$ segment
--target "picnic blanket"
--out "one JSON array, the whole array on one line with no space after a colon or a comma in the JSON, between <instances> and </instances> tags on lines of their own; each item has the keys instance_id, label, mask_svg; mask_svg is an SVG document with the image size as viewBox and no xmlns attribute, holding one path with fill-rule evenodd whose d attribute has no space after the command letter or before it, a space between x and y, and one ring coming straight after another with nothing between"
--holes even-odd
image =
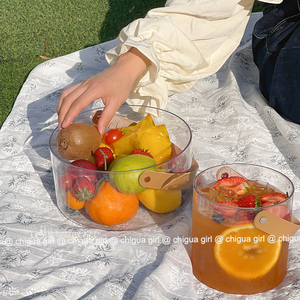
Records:
<instances>
[{"instance_id":1,"label":"picnic blanket","mask_svg":"<svg viewBox=\"0 0 300 300\"><path fill-rule=\"evenodd\" d=\"M279 286L267 292L254 295L232 295L219 292L204 285L194 277L188 251L189 247L183 240L191 234L191 204L175 218L160 226L153 226L131 231L109 231L85 228L74 223L61 214L57 207L49 147L49 137L57 125L56 105L62 90L108 67L104 57L105 52L115 45L117 41L113 40L44 62L30 73L19 94L12 110L1 129L0 136L0 299L87 299L91 300L120 299L177 299L298 299L300 285L300 238L298 232L290 244L287 276ZM300 126L284 119L268 106L258 89L258 71L253 62L251 47L251 31L256 20L262 16L256 12L251 18L241 44L218 72L200 81L189 91L171 96L166 109L181 116L191 127L193 134L193 155L199 165L199 170L219 164L238 162L259 164L273 168L288 176L295 184L294 215L300 217ZM99 99L86 109L98 107L103 103Z\"/></svg>"}]
</instances>

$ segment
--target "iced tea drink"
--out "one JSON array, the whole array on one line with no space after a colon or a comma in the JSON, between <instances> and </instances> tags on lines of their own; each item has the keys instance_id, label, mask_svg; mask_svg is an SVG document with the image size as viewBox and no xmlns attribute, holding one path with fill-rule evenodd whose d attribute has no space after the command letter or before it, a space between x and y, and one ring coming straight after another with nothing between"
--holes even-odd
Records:
<instances>
[{"instance_id":1,"label":"iced tea drink","mask_svg":"<svg viewBox=\"0 0 300 300\"><path fill-rule=\"evenodd\" d=\"M193 211L193 220L192 229L193 241L191 258L195 277L203 283L210 287L227 293L250 294L263 292L273 288L282 282L286 274L289 240L271 236L256 228L253 221L257 213L262 210L267 210L287 220L291 220L294 188L292 182L284 175L272 169L260 166L243 164L227 165L241 174L246 178L240 179L236 176L223 175L221 179L217 181L216 174L222 166L212 167L198 174L194 182Z\"/></svg>"}]
</instances>

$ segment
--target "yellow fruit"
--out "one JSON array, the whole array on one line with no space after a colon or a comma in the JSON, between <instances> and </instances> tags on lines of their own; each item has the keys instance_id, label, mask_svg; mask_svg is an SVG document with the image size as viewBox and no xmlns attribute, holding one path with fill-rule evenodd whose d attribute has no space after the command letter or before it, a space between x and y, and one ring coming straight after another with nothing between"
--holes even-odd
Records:
<instances>
[{"instance_id":1,"label":"yellow fruit","mask_svg":"<svg viewBox=\"0 0 300 300\"><path fill-rule=\"evenodd\" d=\"M146 114L148 115L145 117L140 121L136 124L136 128L138 128L136 129L141 128L155 125L152 117L150 114Z\"/></svg>"},{"instance_id":2,"label":"yellow fruit","mask_svg":"<svg viewBox=\"0 0 300 300\"><path fill-rule=\"evenodd\" d=\"M151 115L149 113L148 115L136 124L131 126L119 128L123 132L123 136L117 141L111 144L111 146L116 156L118 156L122 154L129 154L134 150L136 149L136 130L146 128L150 126L154 126L154 122Z\"/></svg>"},{"instance_id":3,"label":"yellow fruit","mask_svg":"<svg viewBox=\"0 0 300 300\"><path fill-rule=\"evenodd\" d=\"M95 161L94 156L92 156L87 159L87 160L94 163L95 165Z\"/></svg>"},{"instance_id":4,"label":"yellow fruit","mask_svg":"<svg viewBox=\"0 0 300 300\"><path fill-rule=\"evenodd\" d=\"M123 135L120 139L112 144L111 145L113 151L117 157L123 154L129 155L135 148L135 131L133 131Z\"/></svg>"},{"instance_id":5,"label":"yellow fruit","mask_svg":"<svg viewBox=\"0 0 300 300\"><path fill-rule=\"evenodd\" d=\"M267 239L269 235L258 229L251 223L230 227L221 233L222 241L221 243L216 243L214 247L214 253L216 260L222 269L232 276L243 279L253 280L263 276L269 272L275 265L279 257L282 243L277 239L271 242Z\"/></svg>"},{"instance_id":6,"label":"yellow fruit","mask_svg":"<svg viewBox=\"0 0 300 300\"><path fill-rule=\"evenodd\" d=\"M157 125L149 127L138 129L136 132L136 147L141 149L146 150L152 155L155 160L157 164L167 161L171 157L172 151L171 141L170 141L168 132L165 125L164 124L160 125Z\"/></svg>"},{"instance_id":7,"label":"yellow fruit","mask_svg":"<svg viewBox=\"0 0 300 300\"><path fill-rule=\"evenodd\" d=\"M170 212L176 209L180 206L181 202L181 196L182 198L181 190L162 190L152 189L148 189L143 192L138 194L139 198L139 199L145 207L146 207L150 210L157 213L165 213Z\"/></svg>"}]
</instances>

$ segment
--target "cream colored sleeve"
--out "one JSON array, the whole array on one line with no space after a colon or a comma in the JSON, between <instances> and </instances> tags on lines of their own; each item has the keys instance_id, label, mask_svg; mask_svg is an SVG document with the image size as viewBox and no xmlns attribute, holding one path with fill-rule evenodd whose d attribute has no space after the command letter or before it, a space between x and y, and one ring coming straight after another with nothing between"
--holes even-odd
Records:
<instances>
[{"instance_id":1,"label":"cream colored sleeve","mask_svg":"<svg viewBox=\"0 0 300 300\"><path fill-rule=\"evenodd\" d=\"M196 81L217 71L224 63L240 43L251 12L254 0L168 0L165 7L150 10L145 18L136 20L123 29L119 34L117 47L107 52L106 57L111 66L115 63L119 55L128 51L131 47L135 47L151 60L152 64L138 80L131 93L127 103L134 104L147 105L164 108L169 95L186 91L194 85Z\"/></svg>"},{"instance_id":2,"label":"cream colored sleeve","mask_svg":"<svg viewBox=\"0 0 300 300\"><path fill-rule=\"evenodd\" d=\"M258 1L271 4L278 4L282 3L283 0L258 0Z\"/></svg>"}]
</instances>

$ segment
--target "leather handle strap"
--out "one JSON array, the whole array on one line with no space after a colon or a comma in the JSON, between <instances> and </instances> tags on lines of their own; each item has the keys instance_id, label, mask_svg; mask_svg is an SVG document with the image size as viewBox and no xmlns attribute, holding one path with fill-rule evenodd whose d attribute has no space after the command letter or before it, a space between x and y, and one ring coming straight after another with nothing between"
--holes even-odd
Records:
<instances>
[{"instance_id":1,"label":"leather handle strap","mask_svg":"<svg viewBox=\"0 0 300 300\"><path fill-rule=\"evenodd\" d=\"M140 185L146 188L158 189L167 190L174 190L185 189L191 187L193 183L193 180L199 167L197 162L193 157L191 168L187 172L179 173L174 173L154 171L146 171L140 175L139 180Z\"/></svg>"},{"instance_id":2,"label":"leather handle strap","mask_svg":"<svg viewBox=\"0 0 300 300\"><path fill-rule=\"evenodd\" d=\"M295 216L292 216L292 220L291 222L281 218L278 216L268 211L264 210L264 211L259 212L256 216L254 220L254 225L259 229L265 232L270 235L273 235L278 238L280 237L282 238L287 237L285 238L291 237L298 231L300 227L300 223L299 222Z\"/></svg>"}]
</instances>

